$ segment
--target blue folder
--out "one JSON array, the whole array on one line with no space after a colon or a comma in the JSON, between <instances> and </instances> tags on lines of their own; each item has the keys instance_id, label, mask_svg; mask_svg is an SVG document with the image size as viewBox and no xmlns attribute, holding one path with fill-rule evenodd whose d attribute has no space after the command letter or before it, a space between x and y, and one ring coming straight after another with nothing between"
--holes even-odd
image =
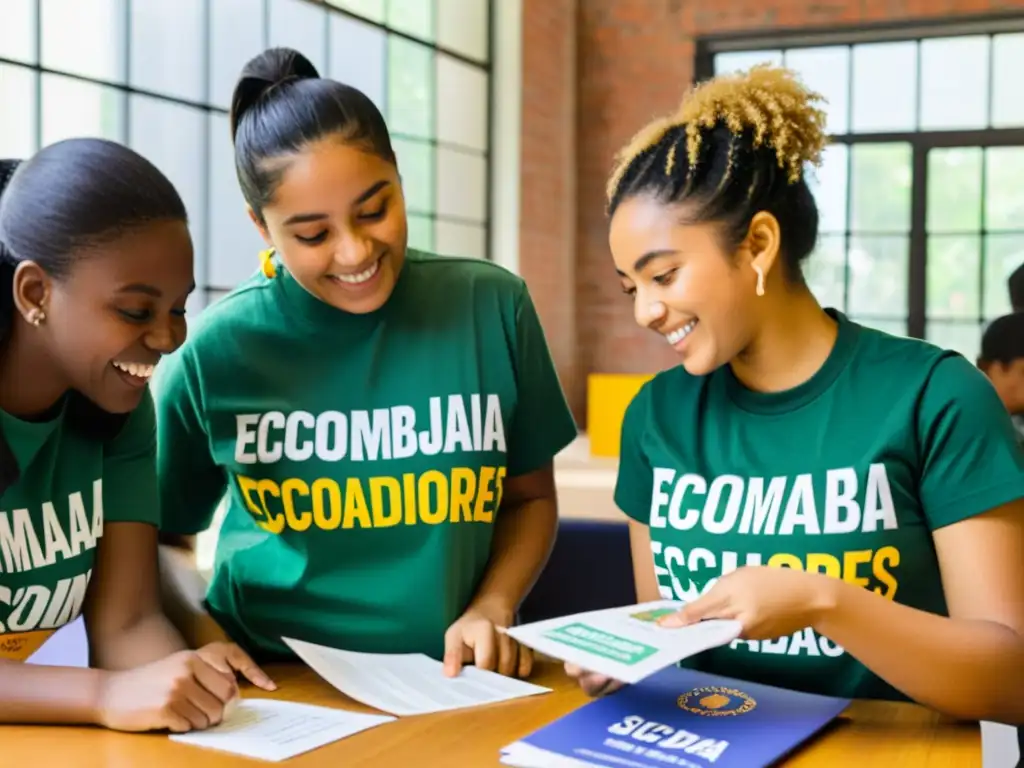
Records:
<instances>
[{"instance_id":1,"label":"blue folder","mask_svg":"<svg viewBox=\"0 0 1024 768\"><path fill-rule=\"evenodd\" d=\"M831 722L849 705L850 700L786 690L674 667L670 667L618 692L593 701L519 741L527 747L602 768L761 768L771 765Z\"/></svg>"}]
</instances>

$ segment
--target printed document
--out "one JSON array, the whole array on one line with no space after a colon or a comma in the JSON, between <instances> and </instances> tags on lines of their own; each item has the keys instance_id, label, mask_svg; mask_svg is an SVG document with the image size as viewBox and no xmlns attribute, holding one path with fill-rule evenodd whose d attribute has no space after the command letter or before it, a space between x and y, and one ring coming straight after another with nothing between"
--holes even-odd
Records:
<instances>
[{"instance_id":1,"label":"printed document","mask_svg":"<svg viewBox=\"0 0 1024 768\"><path fill-rule=\"evenodd\" d=\"M172 734L169 738L173 741L269 761L281 761L396 719L390 716L354 713L332 708L268 699L246 699L239 701L222 723L206 730L180 734Z\"/></svg>"},{"instance_id":2,"label":"printed document","mask_svg":"<svg viewBox=\"0 0 1024 768\"><path fill-rule=\"evenodd\" d=\"M374 654L345 651L283 637L284 642L307 664L326 681L343 693L374 708L400 716L416 715L495 703L550 692L551 689L465 665L457 677L449 678L444 673L442 663L422 654Z\"/></svg>"},{"instance_id":3,"label":"printed document","mask_svg":"<svg viewBox=\"0 0 1024 768\"><path fill-rule=\"evenodd\" d=\"M536 651L626 683L635 683L652 674L681 660L711 648L727 644L738 638L742 628L739 622L731 620L709 620L681 628L665 628L657 624L657 619L682 607L683 603L663 600L635 605L582 613L518 626L505 630L510 637Z\"/></svg>"},{"instance_id":4,"label":"printed document","mask_svg":"<svg viewBox=\"0 0 1024 768\"><path fill-rule=\"evenodd\" d=\"M500 750L502 764L524 768L764 768L778 765L781 757L788 755L843 712L850 700L792 691L671 666L639 682L594 700Z\"/></svg>"}]
</instances>

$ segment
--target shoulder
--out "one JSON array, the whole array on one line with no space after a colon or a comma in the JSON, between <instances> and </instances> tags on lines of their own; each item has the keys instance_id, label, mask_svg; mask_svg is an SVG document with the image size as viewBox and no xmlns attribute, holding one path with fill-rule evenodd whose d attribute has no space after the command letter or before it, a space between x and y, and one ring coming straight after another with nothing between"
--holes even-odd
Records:
<instances>
[{"instance_id":1,"label":"shoulder","mask_svg":"<svg viewBox=\"0 0 1024 768\"><path fill-rule=\"evenodd\" d=\"M956 358L967 362L959 353L939 347L925 340L895 335L873 328L848 321L857 329L859 340L856 356L861 361L881 365L897 364L900 370L915 370L926 374L942 361Z\"/></svg>"},{"instance_id":2,"label":"shoulder","mask_svg":"<svg viewBox=\"0 0 1024 768\"><path fill-rule=\"evenodd\" d=\"M247 341L280 324L266 322L269 316L278 312L276 295L279 287L274 280L258 272L221 298L201 311L196 318L189 318L187 339L178 350L164 358L156 369L155 382L159 388L172 373L178 375L197 368L200 360L204 367L221 362L225 365L231 365L253 348Z\"/></svg>"},{"instance_id":3,"label":"shoulder","mask_svg":"<svg viewBox=\"0 0 1024 768\"><path fill-rule=\"evenodd\" d=\"M110 425L110 436L105 442L105 454L110 457L126 454L148 453L155 450L156 428L156 415L153 397L148 386L140 403L134 410L127 414L117 415L103 413L101 417Z\"/></svg>"},{"instance_id":4,"label":"shoulder","mask_svg":"<svg viewBox=\"0 0 1024 768\"><path fill-rule=\"evenodd\" d=\"M261 310L268 308L275 302L277 285L274 278L268 278L261 272L257 272L224 296L207 307L193 320L189 324L186 345L192 346L212 343L227 328L238 330L252 324L261 314Z\"/></svg>"},{"instance_id":5,"label":"shoulder","mask_svg":"<svg viewBox=\"0 0 1024 768\"><path fill-rule=\"evenodd\" d=\"M469 287L476 291L485 291L518 299L528 294L525 282L522 278L501 265L486 260L463 257L447 257L410 248L407 255L407 264L415 274L420 287L434 287L439 288L460 286L465 294L465 288Z\"/></svg>"},{"instance_id":6,"label":"shoulder","mask_svg":"<svg viewBox=\"0 0 1024 768\"><path fill-rule=\"evenodd\" d=\"M659 404L664 408L675 410L680 400L684 400L698 393L709 376L692 376L680 364L654 375L641 385L627 406L624 418L623 428L632 431L645 431L652 414L659 411Z\"/></svg>"},{"instance_id":7,"label":"shoulder","mask_svg":"<svg viewBox=\"0 0 1024 768\"><path fill-rule=\"evenodd\" d=\"M895 336L875 329L861 326L859 330L862 339L853 363L867 376L858 377L858 381L876 381L876 386L900 388L919 399L954 401L966 396L980 396L987 400L995 396L995 391L987 377L970 361L957 352L939 347L929 342L919 339ZM885 375L874 375L884 370Z\"/></svg>"},{"instance_id":8,"label":"shoulder","mask_svg":"<svg viewBox=\"0 0 1024 768\"><path fill-rule=\"evenodd\" d=\"M704 376L697 376L689 373L680 363L656 374L642 386L637 395L637 399L641 399L645 407L649 408L653 405L668 400L684 400L698 395L712 378L721 372L716 371Z\"/></svg>"}]
</instances>

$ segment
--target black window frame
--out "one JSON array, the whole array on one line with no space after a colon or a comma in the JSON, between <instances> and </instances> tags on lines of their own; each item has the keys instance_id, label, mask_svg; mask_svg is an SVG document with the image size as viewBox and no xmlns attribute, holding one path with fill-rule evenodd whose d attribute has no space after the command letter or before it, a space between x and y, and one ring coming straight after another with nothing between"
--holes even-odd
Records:
<instances>
[{"instance_id":1,"label":"black window frame","mask_svg":"<svg viewBox=\"0 0 1024 768\"><path fill-rule=\"evenodd\" d=\"M1024 16L1017 13L968 17L957 22L946 19L851 26L847 28L809 28L793 30L771 30L747 34L721 34L702 36L695 42L694 81L702 81L714 75L715 54L765 50L787 50L889 42L919 42L929 39L1024 32ZM1024 127L953 130L924 130L862 133L850 132L830 136L832 142L850 147L855 144L906 143L912 148L911 214L907 284L907 335L924 339L927 319L927 221L928 154L932 149L1024 146ZM984 319L984 279L982 274L978 323L979 335ZM985 229L982 221L981 234L982 250L979 267L983 274L985 263ZM920 114L920 53L918 55L917 109ZM993 79L990 75L988 109L992 109L991 91ZM851 180L848 172L846 181L849 200ZM850 236L850 221L846 222L846 237ZM848 275L844 283L849 291Z\"/></svg>"},{"instance_id":2,"label":"black window frame","mask_svg":"<svg viewBox=\"0 0 1024 768\"><path fill-rule=\"evenodd\" d=\"M433 40L428 41L382 22L372 20L323 0L300 0L332 14L343 16L383 31L386 35L403 39L430 49L435 58L433 121L429 138L391 131L392 138L432 146L432 196L435 202L431 211L412 211L413 215L429 219L431 223L431 250L436 251L436 233L438 220L483 227L484 251L476 255L483 260L492 261L494 162L496 0L485 0L488 14L486 35L488 47L486 61L481 61L437 42L438 0L422 0L433 5ZM161 102L190 108L202 113L207 121L213 115L227 116L228 110L214 103L210 88L212 5L217 0L202 0L203 39L196 44L205 48L202 99L189 99L131 85L132 12L134 3L150 2L154 0L124 0L122 40L124 59L119 80L95 77L44 66L42 62L43 26L42 0L32 0L35 28L35 61L29 62L0 56L0 64L34 73L35 102L33 118L35 151L43 145L43 75L57 75L70 80L106 87L118 95L122 109L120 130L122 143L129 145L131 135L130 96L139 94ZM484 151L439 140L437 134L439 108L436 75L436 57L439 53L484 72L487 77L485 112L487 145ZM438 147L483 157L485 166L484 222L480 222L438 213L436 204ZM203 310L216 298L233 290L235 286L214 285L210 281L210 265L212 257L211 227L207 226L201 247L205 256L205 268L197 277L197 289L203 293ZM203 156L202 205L209 216L211 209L211 148L206 130L199 150ZM259 11L263 19L263 50L271 46L270 17L271 0L259 0ZM387 71L390 57L385 49L384 66L385 87L383 113L388 116ZM329 59L332 41L329 23L324 23L324 49Z\"/></svg>"}]
</instances>

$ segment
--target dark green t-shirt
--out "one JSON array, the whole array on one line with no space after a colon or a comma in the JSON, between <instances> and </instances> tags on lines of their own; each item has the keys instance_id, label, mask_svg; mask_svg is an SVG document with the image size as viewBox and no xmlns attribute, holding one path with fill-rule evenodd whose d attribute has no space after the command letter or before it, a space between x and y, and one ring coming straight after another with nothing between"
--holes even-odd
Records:
<instances>
[{"instance_id":1,"label":"dark green t-shirt","mask_svg":"<svg viewBox=\"0 0 1024 768\"><path fill-rule=\"evenodd\" d=\"M0 410L0 432L9 449L6 460L16 462L19 477L0 494L0 659L25 660L58 628L76 619L82 608L105 523L138 522L156 525L159 519L157 503L155 419L152 399L147 392L140 406L129 416L117 435L106 440L72 424L69 411L74 407L70 397L51 420L27 423Z\"/></svg>"},{"instance_id":2,"label":"dark green t-shirt","mask_svg":"<svg viewBox=\"0 0 1024 768\"><path fill-rule=\"evenodd\" d=\"M269 653L285 653L282 635L356 651L442 654L444 630L466 609L487 564L505 479L543 467L577 435L524 282L491 262L442 258L410 251L392 296L380 310L360 316L342 312L311 296L279 264L277 278L257 276L203 313L183 349L162 364L158 382L159 468L164 530L188 535L206 530L226 489L229 505L219 537L208 601L212 614L241 643Z\"/></svg>"},{"instance_id":3,"label":"dark green t-shirt","mask_svg":"<svg viewBox=\"0 0 1024 768\"><path fill-rule=\"evenodd\" d=\"M810 380L792 390L775 394L756 393L742 386L727 365L704 377L691 377L680 367L664 372L646 384L628 408L622 429L621 460L615 496L619 508L649 526L654 564L662 597L689 601L710 588L718 577L743 565L783 566L823 572L913 607L945 615L947 610L931 532L1024 496L1024 458L1009 417L989 381L963 357L917 340L899 338L860 326L833 312L840 324L837 342L827 362ZM905 698L829 640L809 629L769 641L740 641L693 658L690 665L710 672L790 688L846 697Z\"/></svg>"}]
</instances>

